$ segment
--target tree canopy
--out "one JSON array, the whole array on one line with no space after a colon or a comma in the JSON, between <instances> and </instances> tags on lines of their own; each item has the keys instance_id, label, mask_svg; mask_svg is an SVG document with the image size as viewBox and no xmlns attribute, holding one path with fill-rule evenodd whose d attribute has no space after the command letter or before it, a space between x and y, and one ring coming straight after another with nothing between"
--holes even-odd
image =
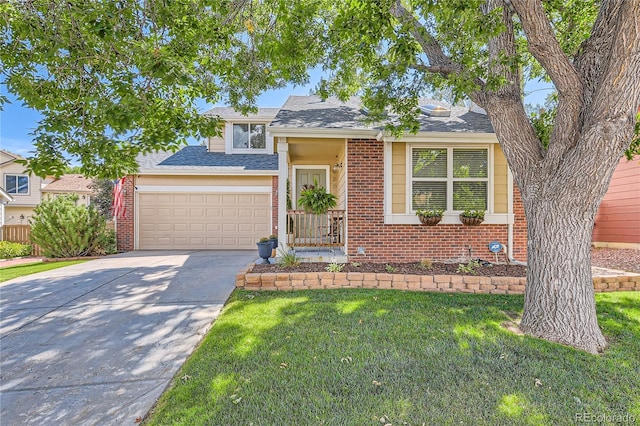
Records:
<instances>
[{"instance_id":1,"label":"tree canopy","mask_svg":"<svg viewBox=\"0 0 640 426\"><path fill-rule=\"evenodd\" d=\"M390 132L417 131L418 99L447 87L455 99L468 98L486 110L523 200L528 228L528 278L522 327L527 333L595 352L607 346L596 320L588 250L596 212L620 157L630 148L640 99L640 0L342 0L234 0L100 1L11 0L0 4L1 33L0 56L3 80L10 92L44 115L33 135L37 152L29 161L29 168L39 174L62 172L69 154L78 158L86 175L115 178L135 170L135 155L158 149L176 149L190 136L208 136L220 131L217 119L198 115L195 100L222 101L244 112L254 108L258 93L290 83L307 83L310 68L321 66L327 76L317 89L320 95L361 96L372 120L382 119L390 110L399 117ZM554 83L558 100L552 114L533 126L523 104L523 82L537 77Z\"/></svg>"},{"instance_id":2,"label":"tree canopy","mask_svg":"<svg viewBox=\"0 0 640 426\"><path fill-rule=\"evenodd\" d=\"M455 98L469 97L482 104L478 91L504 91L506 80L516 79L521 97L524 80L535 78L550 79L543 56L536 58L521 20L513 11L507 34L502 2L481 0L433 1L355 0L335 3L312 0L218 1L201 0L160 2L82 0L75 2L38 0L29 2L11 1L0 4L1 34L0 55L3 83L25 104L42 112L43 117L33 135L36 151L28 166L38 174L61 174L70 160L79 160L85 175L114 178L135 170L135 155L159 149L178 149L190 137L204 137L218 133L220 124L213 118L201 116L195 105L198 98L210 103L222 101L245 112L254 107L257 96L267 89L308 82L308 69L321 64L328 78L318 87L319 94L346 97L359 93L376 119L390 107L401 116L399 131L416 130L416 100L444 87L451 88ZM569 58L579 53L596 19L601 3L590 0L548 1L536 8L537 20L544 19L554 46L553 54ZM495 52L487 47L501 33L515 39ZM505 3L508 10L520 2Z\"/></svg>"}]
</instances>

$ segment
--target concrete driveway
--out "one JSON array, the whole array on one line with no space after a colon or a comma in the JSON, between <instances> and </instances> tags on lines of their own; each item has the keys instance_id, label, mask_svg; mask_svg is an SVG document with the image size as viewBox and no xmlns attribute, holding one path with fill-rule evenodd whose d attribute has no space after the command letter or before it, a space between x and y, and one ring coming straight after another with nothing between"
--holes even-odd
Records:
<instances>
[{"instance_id":1,"label":"concrete driveway","mask_svg":"<svg viewBox=\"0 0 640 426\"><path fill-rule=\"evenodd\" d=\"M0 283L0 424L5 425L32 424L105 424L134 425L137 418L143 417L166 387L175 373L211 326L234 287L237 270L256 259L256 252L178 251L139 251L112 256Z\"/></svg>"}]
</instances>

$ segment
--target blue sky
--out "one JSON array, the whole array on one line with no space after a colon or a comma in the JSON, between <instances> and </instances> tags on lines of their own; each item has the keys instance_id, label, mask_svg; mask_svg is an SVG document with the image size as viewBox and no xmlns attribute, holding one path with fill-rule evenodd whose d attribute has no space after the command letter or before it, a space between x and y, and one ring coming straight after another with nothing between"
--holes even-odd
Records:
<instances>
[{"instance_id":1,"label":"blue sky","mask_svg":"<svg viewBox=\"0 0 640 426\"><path fill-rule=\"evenodd\" d=\"M7 93L6 86L2 83L0 90L3 94L8 96L12 103L4 105L4 110L0 112L0 149L27 156L34 150L29 133L35 129L40 116L37 111L22 106L19 100ZM321 77L320 72L314 72L311 76L310 83L304 86L288 86L282 89L265 92L258 100L258 107L281 107L289 95L307 95L317 84ZM550 92L550 85L546 83L531 82L525 88L525 92L530 93L526 98L526 102L533 104L543 104L546 97ZM223 105L207 105L203 102L199 107L203 112L214 106L221 106ZM192 140L191 144L199 144L198 140Z\"/></svg>"}]
</instances>

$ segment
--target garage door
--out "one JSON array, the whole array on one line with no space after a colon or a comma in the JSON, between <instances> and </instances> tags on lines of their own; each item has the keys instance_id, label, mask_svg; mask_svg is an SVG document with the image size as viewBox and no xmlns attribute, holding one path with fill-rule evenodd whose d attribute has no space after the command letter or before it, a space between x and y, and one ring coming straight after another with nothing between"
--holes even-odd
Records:
<instances>
[{"instance_id":1,"label":"garage door","mask_svg":"<svg viewBox=\"0 0 640 426\"><path fill-rule=\"evenodd\" d=\"M138 193L138 203L139 249L255 249L258 238L271 234L270 193L185 193L181 194L169 193Z\"/></svg>"}]
</instances>

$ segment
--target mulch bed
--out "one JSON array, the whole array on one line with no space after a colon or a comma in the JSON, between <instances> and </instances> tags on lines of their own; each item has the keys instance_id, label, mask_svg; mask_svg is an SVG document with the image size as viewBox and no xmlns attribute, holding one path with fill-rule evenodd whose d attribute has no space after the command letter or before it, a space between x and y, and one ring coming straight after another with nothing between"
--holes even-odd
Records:
<instances>
[{"instance_id":1,"label":"mulch bed","mask_svg":"<svg viewBox=\"0 0 640 426\"><path fill-rule=\"evenodd\" d=\"M475 268L475 273L466 273L457 271L459 264L457 263L453 264L433 262L431 268L427 269L423 267L417 262L413 263L362 263L358 266L354 266L350 263L345 264L341 272L380 273L408 274L419 275L457 275L480 276L522 277L526 277L526 267L521 265L504 265L482 266ZM252 272L259 273L287 273L310 272L326 272L327 263L315 262L302 263L294 267L283 267L277 264L257 264L253 267ZM387 269L387 264L396 270L391 272Z\"/></svg>"}]
</instances>

